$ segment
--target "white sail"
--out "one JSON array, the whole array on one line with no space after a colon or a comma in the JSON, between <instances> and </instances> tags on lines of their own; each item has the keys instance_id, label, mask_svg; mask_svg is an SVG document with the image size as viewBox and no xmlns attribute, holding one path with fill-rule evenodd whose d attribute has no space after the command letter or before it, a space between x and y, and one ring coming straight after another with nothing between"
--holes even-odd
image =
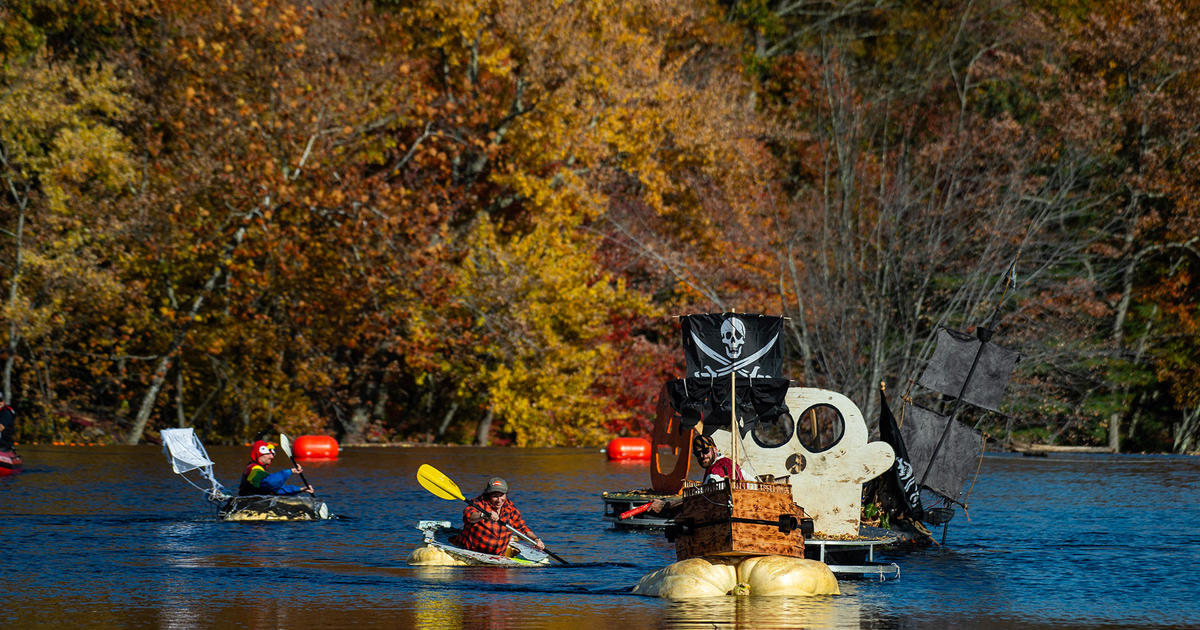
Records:
<instances>
[{"instance_id":1,"label":"white sail","mask_svg":"<svg viewBox=\"0 0 1200 630\"><path fill-rule=\"evenodd\" d=\"M206 493L210 500L222 500L228 497L222 485L217 481L213 472L214 463L209 457L202 443L195 434L193 428L163 429L160 434L165 452L174 472L180 475L190 484ZM184 474L195 470L200 471L200 475L211 484L209 488L204 488Z\"/></svg>"}]
</instances>

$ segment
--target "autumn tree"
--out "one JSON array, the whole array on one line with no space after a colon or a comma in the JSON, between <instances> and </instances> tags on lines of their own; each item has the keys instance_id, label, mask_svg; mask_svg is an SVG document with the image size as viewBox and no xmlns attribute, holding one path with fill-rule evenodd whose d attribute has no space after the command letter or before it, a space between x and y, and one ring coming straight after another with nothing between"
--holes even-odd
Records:
<instances>
[{"instance_id":1,"label":"autumn tree","mask_svg":"<svg viewBox=\"0 0 1200 630\"><path fill-rule=\"evenodd\" d=\"M91 335L111 327L110 313L118 307L122 290L115 266L122 254L123 217L114 201L129 193L135 175L130 142L119 128L129 111L127 88L109 65L84 68L51 59L45 49L6 55L0 66L0 211L2 222L3 295L2 312L4 346L3 387L6 400L13 400L15 372L22 372L21 401L34 417L59 415L86 400L96 366L94 356L107 354L108 340Z\"/></svg>"},{"instance_id":2,"label":"autumn tree","mask_svg":"<svg viewBox=\"0 0 1200 630\"><path fill-rule=\"evenodd\" d=\"M1200 420L1195 367L1200 347L1196 324L1194 277L1200 263L1200 221L1197 211L1194 173L1200 148L1196 138L1200 120L1194 104L1200 87L1200 68L1191 52L1200 41L1193 3L1157 1L1091 9L1084 13L1046 10L1040 18L1062 36L1062 52L1047 69L1041 93L1046 96L1041 114L1052 127L1061 151L1087 151L1095 164L1090 178L1097 201L1088 226L1097 240L1078 268L1089 283L1099 309L1086 312L1104 346L1090 362L1091 386L1080 404L1108 424L1108 445L1119 448L1118 435L1133 448L1157 450L1168 447L1180 452L1195 450Z\"/></svg>"}]
</instances>

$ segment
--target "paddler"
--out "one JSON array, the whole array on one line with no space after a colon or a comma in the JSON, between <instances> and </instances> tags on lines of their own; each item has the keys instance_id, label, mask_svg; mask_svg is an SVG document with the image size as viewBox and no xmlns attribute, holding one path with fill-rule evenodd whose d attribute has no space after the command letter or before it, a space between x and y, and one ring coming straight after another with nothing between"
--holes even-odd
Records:
<instances>
[{"instance_id":1,"label":"paddler","mask_svg":"<svg viewBox=\"0 0 1200 630\"><path fill-rule=\"evenodd\" d=\"M14 452L14 439L15 413L12 407L5 402L5 396L2 390L0 390L0 451Z\"/></svg>"},{"instance_id":2,"label":"paddler","mask_svg":"<svg viewBox=\"0 0 1200 630\"><path fill-rule=\"evenodd\" d=\"M463 513L463 526L461 532L450 539L451 544L477 552L500 555L506 555L513 533L506 525L524 534L534 541L539 550L544 549L545 545L527 526L519 511L508 498L509 486L502 477L491 477L480 495L469 501Z\"/></svg>"},{"instance_id":3,"label":"paddler","mask_svg":"<svg viewBox=\"0 0 1200 630\"><path fill-rule=\"evenodd\" d=\"M247 465L241 478L238 496L271 495L294 495L304 492L315 493L311 485L299 486L285 484L286 480L294 473L299 474L303 471L302 467L296 462L290 470L283 470L269 474L267 470L275 458L275 445L262 440L256 440L251 447L251 460Z\"/></svg>"},{"instance_id":4,"label":"paddler","mask_svg":"<svg viewBox=\"0 0 1200 630\"><path fill-rule=\"evenodd\" d=\"M702 484L715 483L731 477L738 481L744 481L744 476L740 468L728 457L723 456L717 448L715 443L711 436L701 434L696 436L692 445L692 451L697 460L704 469ZM676 508L682 501L682 496L669 499L657 499L651 502L650 512L660 513L666 507Z\"/></svg>"}]
</instances>

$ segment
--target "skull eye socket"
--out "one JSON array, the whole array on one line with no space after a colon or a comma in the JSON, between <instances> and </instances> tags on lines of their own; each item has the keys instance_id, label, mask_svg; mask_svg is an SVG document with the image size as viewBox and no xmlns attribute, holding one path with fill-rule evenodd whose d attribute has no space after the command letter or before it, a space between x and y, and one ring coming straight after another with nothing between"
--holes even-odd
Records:
<instances>
[{"instance_id":1,"label":"skull eye socket","mask_svg":"<svg viewBox=\"0 0 1200 630\"><path fill-rule=\"evenodd\" d=\"M818 404L810 407L797 417L796 426L796 436L800 443L809 451L815 453L828 450L841 441L845 430L845 422L841 413L836 407L826 404Z\"/></svg>"},{"instance_id":2,"label":"skull eye socket","mask_svg":"<svg viewBox=\"0 0 1200 630\"><path fill-rule=\"evenodd\" d=\"M773 420L759 420L755 424L751 434L756 444L764 448L776 448L782 446L790 440L795 431L795 424L789 413L782 413Z\"/></svg>"}]
</instances>

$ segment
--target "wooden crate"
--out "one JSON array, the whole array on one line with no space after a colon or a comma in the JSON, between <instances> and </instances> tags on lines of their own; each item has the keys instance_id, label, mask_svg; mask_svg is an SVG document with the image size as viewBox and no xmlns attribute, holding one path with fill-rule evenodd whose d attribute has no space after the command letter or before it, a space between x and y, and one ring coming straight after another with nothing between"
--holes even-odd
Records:
<instances>
[{"instance_id":1,"label":"wooden crate","mask_svg":"<svg viewBox=\"0 0 1200 630\"><path fill-rule=\"evenodd\" d=\"M790 484L726 480L684 490L682 504L672 527L667 530L668 538L674 538L678 560L701 556L779 555L804 558L804 531L811 534L812 522L793 500Z\"/></svg>"}]
</instances>

